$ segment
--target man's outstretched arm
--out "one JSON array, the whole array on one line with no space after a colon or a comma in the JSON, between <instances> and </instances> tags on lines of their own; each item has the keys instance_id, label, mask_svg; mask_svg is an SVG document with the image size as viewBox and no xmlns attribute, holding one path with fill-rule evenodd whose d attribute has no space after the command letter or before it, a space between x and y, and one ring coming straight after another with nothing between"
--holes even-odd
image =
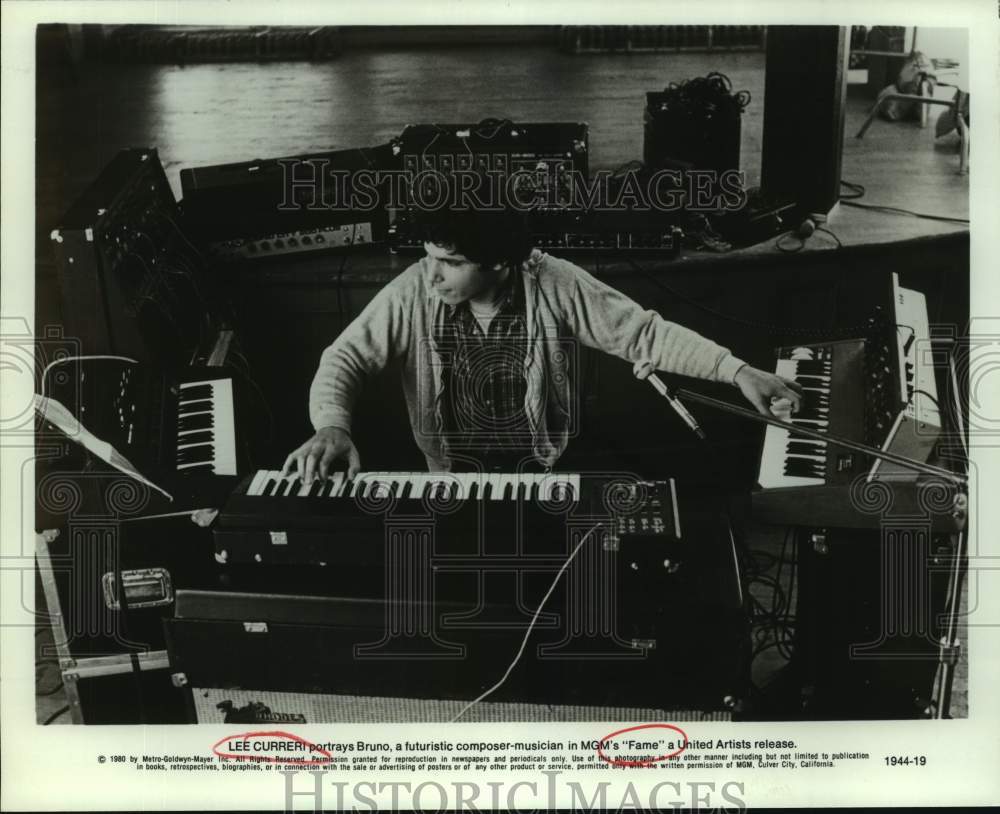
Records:
<instances>
[{"instance_id":1,"label":"man's outstretched arm","mask_svg":"<svg viewBox=\"0 0 1000 814\"><path fill-rule=\"evenodd\" d=\"M657 370L736 385L759 412L770 415L772 398L786 399L793 411L800 408L801 396L796 383L746 364L727 349L683 326L664 319L654 311L645 309L629 297L600 281L584 270L575 268L570 280L566 270L561 271L566 284L562 288L569 327L581 342L632 362L635 374L642 379Z\"/></svg>"}]
</instances>

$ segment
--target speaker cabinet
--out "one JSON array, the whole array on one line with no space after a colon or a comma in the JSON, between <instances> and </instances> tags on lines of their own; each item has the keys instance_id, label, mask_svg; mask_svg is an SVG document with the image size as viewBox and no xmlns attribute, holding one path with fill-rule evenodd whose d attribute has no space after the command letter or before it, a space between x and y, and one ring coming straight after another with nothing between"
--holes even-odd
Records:
<instances>
[{"instance_id":1,"label":"speaker cabinet","mask_svg":"<svg viewBox=\"0 0 1000 814\"><path fill-rule=\"evenodd\" d=\"M844 26L773 26L768 28L767 35L761 188L768 201L794 202L797 214L821 213L827 215L839 200L847 75L848 31Z\"/></svg>"}]
</instances>

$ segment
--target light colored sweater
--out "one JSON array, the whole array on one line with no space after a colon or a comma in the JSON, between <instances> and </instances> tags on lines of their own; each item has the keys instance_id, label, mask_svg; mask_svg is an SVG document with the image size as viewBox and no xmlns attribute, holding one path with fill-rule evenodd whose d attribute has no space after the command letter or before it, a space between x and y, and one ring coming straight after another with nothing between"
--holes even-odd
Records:
<instances>
[{"instance_id":1,"label":"light colored sweater","mask_svg":"<svg viewBox=\"0 0 1000 814\"><path fill-rule=\"evenodd\" d=\"M580 400L577 385L578 344L599 349L631 362L648 359L657 370L731 384L744 363L718 344L643 307L574 264L535 250L523 268L528 346L524 364L527 387L525 405L536 459L551 467L568 444ZM402 361L402 383L413 434L432 472L451 469L447 438L442 434L442 361L436 347L433 329L446 307L429 288L426 259L413 264L378 292L361 313L323 353L310 392L310 415L314 428L336 427L350 433L352 411L365 380L396 358Z\"/></svg>"}]
</instances>

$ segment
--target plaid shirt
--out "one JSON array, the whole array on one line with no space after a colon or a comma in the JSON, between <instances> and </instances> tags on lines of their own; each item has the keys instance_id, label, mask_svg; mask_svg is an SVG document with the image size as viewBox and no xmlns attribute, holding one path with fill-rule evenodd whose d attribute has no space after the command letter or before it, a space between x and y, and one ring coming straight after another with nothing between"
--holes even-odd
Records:
<instances>
[{"instance_id":1,"label":"plaid shirt","mask_svg":"<svg viewBox=\"0 0 1000 814\"><path fill-rule=\"evenodd\" d=\"M498 310L489 323L486 334L467 302L446 308L439 346L443 352L444 406L444 428L449 444L455 451L478 459L512 456L531 456L531 433L524 406L527 385L524 374L524 364L527 351L526 313L521 269L513 269L501 290Z\"/></svg>"}]
</instances>

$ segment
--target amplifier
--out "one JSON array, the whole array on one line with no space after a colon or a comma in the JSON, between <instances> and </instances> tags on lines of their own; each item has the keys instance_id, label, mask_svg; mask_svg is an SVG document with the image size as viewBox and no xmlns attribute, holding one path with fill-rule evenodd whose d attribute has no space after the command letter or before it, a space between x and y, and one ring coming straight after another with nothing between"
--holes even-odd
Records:
<instances>
[{"instance_id":1,"label":"amplifier","mask_svg":"<svg viewBox=\"0 0 1000 814\"><path fill-rule=\"evenodd\" d=\"M493 703L625 708L730 710L743 695L748 647L739 613L699 603L692 587L672 594L672 601L689 611L657 614L657 640L629 640L610 630L601 631L574 618L568 604L577 600L569 588L543 610L522 654L517 655L532 617L530 606L514 603L515 578L510 580L510 603L391 603L376 599L194 591L179 591L175 617L166 621L168 652L175 685L194 688L238 688L255 693L362 696L409 714L399 699L426 703L436 698L441 708L456 711L507 674L507 680L489 697Z\"/></svg>"},{"instance_id":2,"label":"amplifier","mask_svg":"<svg viewBox=\"0 0 1000 814\"><path fill-rule=\"evenodd\" d=\"M761 190L772 200L796 203L795 212L801 216L811 213L827 214L839 203L848 74L848 28L835 26L779 26L769 26L767 34L761 169Z\"/></svg>"},{"instance_id":3,"label":"amplifier","mask_svg":"<svg viewBox=\"0 0 1000 814\"><path fill-rule=\"evenodd\" d=\"M931 718L935 676L942 662L958 658L958 651L941 643L949 622L947 601L949 577L957 551L953 536L934 534L927 525L906 521L888 522L880 530L804 529L797 534L798 585L795 668L803 689L798 713L810 720L834 719L845 720ZM844 585L851 585L849 600L844 591Z\"/></svg>"},{"instance_id":4,"label":"amplifier","mask_svg":"<svg viewBox=\"0 0 1000 814\"><path fill-rule=\"evenodd\" d=\"M425 714L421 703L436 699L448 710L457 710L510 671L504 684L488 699L496 703L614 708L730 710L745 694L750 641L738 562L728 523L712 511L713 499L685 494L681 506L690 506L681 540L649 533L643 511L619 519L626 531L583 546L557 581L568 552L563 536L592 527L593 517L577 528L573 519L554 514L545 538L526 542L520 553L499 551L470 534L447 542L430 535L432 522L442 534L447 520L384 519L384 539L370 539L361 547L342 539L327 546L324 563L292 567L268 552L241 566L229 545L228 567L243 567L238 589L178 591L173 617L166 621L167 646L176 684L194 688L239 688L256 693L378 697L369 703L391 707L387 715ZM292 543L292 533L271 535L271 548L284 549ZM465 549L472 539L478 554L439 556L439 552ZM257 587L250 589L249 571L257 571ZM249 699L233 699L234 707L244 707ZM521 643L538 612L526 646ZM535 537L546 524L532 522Z\"/></svg>"},{"instance_id":5,"label":"amplifier","mask_svg":"<svg viewBox=\"0 0 1000 814\"><path fill-rule=\"evenodd\" d=\"M394 143L404 176L414 181L406 189L407 198L401 202L404 212L420 205L423 196L436 197L440 188L430 179L421 181L421 174L431 172L447 176L455 171L471 171L492 185L473 192L487 202L502 193L507 196L514 194L523 202L531 201L530 219L539 223L553 216L564 224L567 216L581 215L583 210L576 199L575 184L588 179L588 127L582 123L515 123L509 120L486 119L477 124L424 124L407 126ZM507 179L515 176L516 191L508 185Z\"/></svg>"},{"instance_id":6,"label":"amplifier","mask_svg":"<svg viewBox=\"0 0 1000 814\"><path fill-rule=\"evenodd\" d=\"M396 141L404 172L419 173L426 170L434 170L446 174L454 170L471 170L482 173L495 172L505 175L521 171L533 174L546 170L542 178L551 181L566 176L572 169L583 178L588 178L588 126L583 123L515 123L509 120L486 119L477 124L424 124L406 126Z\"/></svg>"},{"instance_id":7,"label":"amplifier","mask_svg":"<svg viewBox=\"0 0 1000 814\"><path fill-rule=\"evenodd\" d=\"M196 234L214 256L226 260L250 260L278 255L289 256L384 242L388 227L387 180L382 171L399 168L393 145L386 144L374 147L315 153L185 169L181 170L182 207Z\"/></svg>"}]
</instances>

